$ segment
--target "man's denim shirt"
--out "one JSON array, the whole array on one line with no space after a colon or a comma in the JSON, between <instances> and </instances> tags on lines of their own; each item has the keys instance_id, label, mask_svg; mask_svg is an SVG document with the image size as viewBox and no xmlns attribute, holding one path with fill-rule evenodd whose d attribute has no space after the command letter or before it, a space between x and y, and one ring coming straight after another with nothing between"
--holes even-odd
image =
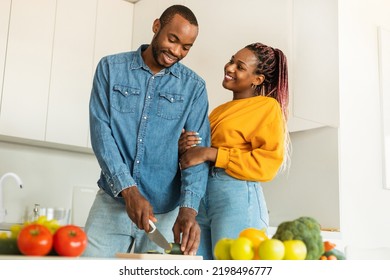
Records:
<instances>
[{"instance_id":1,"label":"man's denim shirt","mask_svg":"<svg viewBox=\"0 0 390 280\"><path fill-rule=\"evenodd\" d=\"M191 70L179 62L154 75L142 59L141 53L148 45L143 45L136 51L113 55L102 58L98 65L95 73L90 101L90 126L92 147L101 168L101 174L97 185L117 200L125 202L119 193L130 186L136 185L140 191L151 204L155 213L162 213L172 210L178 206L194 208L197 212L200 201L206 190L208 171L208 163L200 164L181 171L178 162L178 141L182 128L191 131L198 131L202 139L202 146L210 146L210 127L208 117L208 98L204 80Z\"/></svg>"}]
</instances>

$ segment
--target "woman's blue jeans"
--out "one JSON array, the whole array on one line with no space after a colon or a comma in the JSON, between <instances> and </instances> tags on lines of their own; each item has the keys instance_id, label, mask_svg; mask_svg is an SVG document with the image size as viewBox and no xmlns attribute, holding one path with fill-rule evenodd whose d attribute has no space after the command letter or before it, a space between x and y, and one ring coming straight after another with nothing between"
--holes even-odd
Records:
<instances>
[{"instance_id":1,"label":"woman's blue jeans","mask_svg":"<svg viewBox=\"0 0 390 280\"><path fill-rule=\"evenodd\" d=\"M245 181L236 179L228 175L224 169L212 167L209 174L206 196L202 199L197 219L201 229L201 240L197 255L202 255L204 259L213 259L213 249L218 240L222 238L231 238L235 239L243 229L250 227L262 229L263 228L268 228L269 222L269 218L268 211L263 193L262 188L259 182Z\"/></svg>"}]
</instances>

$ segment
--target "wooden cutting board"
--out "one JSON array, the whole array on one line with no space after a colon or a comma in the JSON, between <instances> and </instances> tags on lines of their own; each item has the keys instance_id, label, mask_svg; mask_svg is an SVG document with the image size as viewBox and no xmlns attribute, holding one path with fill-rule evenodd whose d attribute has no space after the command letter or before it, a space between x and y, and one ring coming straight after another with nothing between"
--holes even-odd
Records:
<instances>
[{"instance_id":1,"label":"wooden cutting board","mask_svg":"<svg viewBox=\"0 0 390 280\"><path fill-rule=\"evenodd\" d=\"M144 260L203 260L202 256L181 255L167 254L151 254L143 253L145 254L139 253L116 253L116 257L119 258L137 259Z\"/></svg>"}]
</instances>

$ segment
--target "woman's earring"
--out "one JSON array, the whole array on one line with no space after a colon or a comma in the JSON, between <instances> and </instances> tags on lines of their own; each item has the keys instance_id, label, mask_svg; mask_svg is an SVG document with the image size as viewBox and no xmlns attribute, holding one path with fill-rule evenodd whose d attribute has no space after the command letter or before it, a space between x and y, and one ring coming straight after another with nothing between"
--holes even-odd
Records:
<instances>
[{"instance_id":1,"label":"woman's earring","mask_svg":"<svg viewBox=\"0 0 390 280\"><path fill-rule=\"evenodd\" d=\"M252 84L251 87L252 89L256 89L256 85L254 84Z\"/></svg>"},{"instance_id":2,"label":"woman's earring","mask_svg":"<svg viewBox=\"0 0 390 280\"><path fill-rule=\"evenodd\" d=\"M261 96L265 96L265 86L263 83L261 86L260 94Z\"/></svg>"}]
</instances>

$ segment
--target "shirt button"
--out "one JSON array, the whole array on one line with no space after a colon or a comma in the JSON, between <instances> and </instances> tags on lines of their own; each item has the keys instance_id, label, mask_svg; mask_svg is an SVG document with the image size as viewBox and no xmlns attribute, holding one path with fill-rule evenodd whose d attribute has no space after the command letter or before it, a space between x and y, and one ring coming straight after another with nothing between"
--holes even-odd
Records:
<instances>
[{"instance_id":1,"label":"shirt button","mask_svg":"<svg viewBox=\"0 0 390 280\"><path fill-rule=\"evenodd\" d=\"M145 119L147 119L147 116L142 117Z\"/></svg>"},{"instance_id":2,"label":"shirt button","mask_svg":"<svg viewBox=\"0 0 390 280\"><path fill-rule=\"evenodd\" d=\"M128 95L128 93L129 92L125 91L125 95Z\"/></svg>"},{"instance_id":3,"label":"shirt button","mask_svg":"<svg viewBox=\"0 0 390 280\"><path fill-rule=\"evenodd\" d=\"M142 142L142 139L139 139L139 142Z\"/></svg>"},{"instance_id":4,"label":"shirt button","mask_svg":"<svg viewBox=\"0 0 390 280\"><path fill-rule=\"evenodd\" d=\"M172 103L174 100L174 98L169 99L171 100Z\"/></svg>"},{"instance_id":5,"label":"shirt button","mask_svg":"<svg viewBox=\"0 0 390 280\"><path fill-rule=\"evenodd\" d=\"M148 96L148 99L152 98L150 97L152 96Z\"/></svg>"},{"instance_id":6,"label":"shirt button","mask_svg":"<svg viewBox=\"0 0 390 280\"><path fill-rule=\"evenodd\" d=\"M138 164L141 162L138 160L135 162Z\"/></svg>"}]
</instances>

